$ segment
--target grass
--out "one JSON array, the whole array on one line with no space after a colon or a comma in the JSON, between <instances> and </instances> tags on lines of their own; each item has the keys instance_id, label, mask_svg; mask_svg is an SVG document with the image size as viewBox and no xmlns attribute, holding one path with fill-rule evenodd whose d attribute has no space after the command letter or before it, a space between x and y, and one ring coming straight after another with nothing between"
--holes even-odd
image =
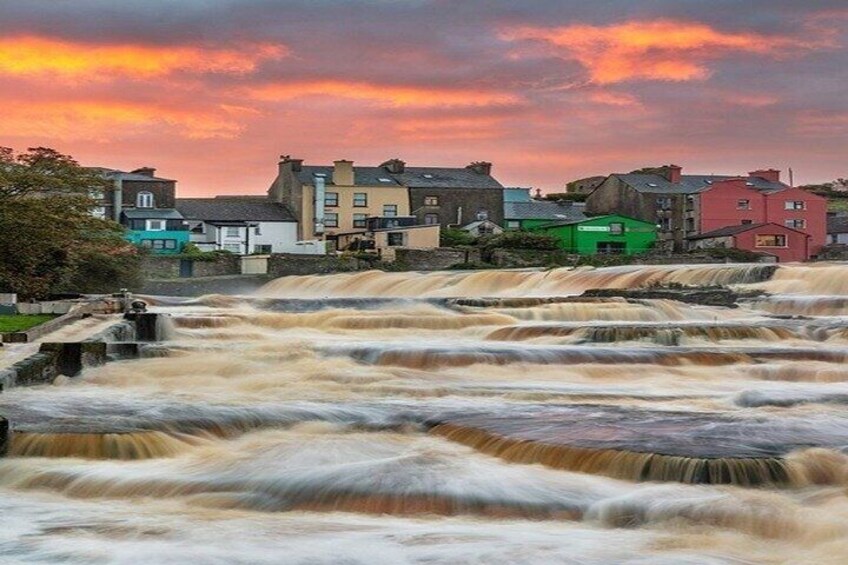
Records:
<instances>
[{"instance_id":1,"label":"grass","mask_svg":"<svg viewBox=\"0 0 848 565\"><path fill-rule=\"evenodd\" d=\"M0 333L23 331L46 322L56 317L51 314L39 314L37 315L0 315Z\"/></svg>"}]
</instances>

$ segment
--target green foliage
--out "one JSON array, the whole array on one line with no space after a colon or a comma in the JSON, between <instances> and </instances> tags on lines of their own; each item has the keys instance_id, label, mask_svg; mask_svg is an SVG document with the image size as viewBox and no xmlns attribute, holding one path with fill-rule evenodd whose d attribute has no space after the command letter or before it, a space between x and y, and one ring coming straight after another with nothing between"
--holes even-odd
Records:
<instances>
[{"instance_id":1,"label":"green foliage","mask_svg":"<svg viewBox=\"0 0 848 565\"><path fill-rule=\"evenodd\" d=\"M450 247L467 246L472 245L476 242L476 238L471 234L463 230L455 228L447 228L440 231L440 245L443 247Z\"/></svg>"},{"instance_id":2,"label":"green foliage","mask_svg":"<svg viewBox=\"0 0 848 565\"><path fill-rule=\"evenodd\" d=\"M506 249L550 250L558 250L558 240L555 236L539 233L520 231L504 231L506 232L486 238L482 243L483 247L488 250L499 248Z\"/></svg>"},{"instance_id":3,"label":"green foliage","mask_svg":"<svg viewBox=\"0 0 848 565\"><path fill-rule=\"evenodd\" d=\"M665 172L665 168L661 166L659 167L645 167L632 171L628 174L652 174L663 175Z\"/></svg>"},{"instance_id":4,"label":"green foliage","mask_svg":"<svg viewBox=\"0 0 848 565\"><path fill-rule=\"evenodd\" d=\"M140 252L123 238L124 230L119 224L94 217L91 212L96 203L89 195L89 190L98 190L104 186L103 179L78 166L71 158L48 149L40 148L16 157L7 149L0 150L0 233L5 234L0 240L0 292L17 292L22 299L39 298L55 292L105 292L127 286L138 279L140 268Z\"/></svg>"},{"instance_id":5,"label":"green foliage","mask_svg":"<svg viewBox=\"0 0 848 565\"><path fill-rule=\"evenodd\" d=\"M24 331L53 319L55 316L50 314L24 315L16 314L10 315L0 315L0 333Z\"/></svg>"}]
</instances>

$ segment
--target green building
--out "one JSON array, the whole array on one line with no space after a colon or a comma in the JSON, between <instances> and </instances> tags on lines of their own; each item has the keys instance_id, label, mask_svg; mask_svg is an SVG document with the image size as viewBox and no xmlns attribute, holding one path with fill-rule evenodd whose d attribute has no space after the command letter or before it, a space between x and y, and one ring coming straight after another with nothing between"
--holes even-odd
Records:
<instances>
[{"instance_id":1,"label":"green building","mask_svg":"<svg viewBox=\"0 0 848 565\"><path fill-rule=\"evenodd\" d=\"M621 215L613 214L553 223L531 229L531 231L543 233L556 237L559 241L559 247L566 251L583 255L604 254L622 254L631 255L644 252L652 248L657 237L655 224Z\"/></svg>"}]
</instances>

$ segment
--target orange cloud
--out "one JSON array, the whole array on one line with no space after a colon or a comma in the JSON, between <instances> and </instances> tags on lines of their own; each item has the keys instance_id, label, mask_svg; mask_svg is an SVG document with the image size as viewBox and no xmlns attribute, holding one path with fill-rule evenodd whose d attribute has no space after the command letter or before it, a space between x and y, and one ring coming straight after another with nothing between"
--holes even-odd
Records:
<instances>
[{"instance_id":1,"label":"orange cloud","mask_svg":"<svg viewBox=\"0 0 848 565\"><path fill-rule=\"evenodd\" d=\"M168 135L176 134L189 139L227 138L237 137L243 129L239 118L245 113L244 109L229 107L216 107L206 111L158 107L149 105L107 101L38 102L4 101L3 129L21 137L46 137L63 140L87 140L106 141L131 135L170 128Z\"/></svg>"},{"instance_id":2,"label":"orange cloud","mask_svg":"<svg viewBox=\"0 0 848 565\"><path fill-rule=\"evenodd\" d=\"M435 119L431 118L422 118L408 119L396 124L395 129L401 138L408 141L461 140L474 140L493 139L502 136L505 132L502 118L482 116L484 117L460 117Z\"/></svg>"},{"instance_id":3,"label":"orange cloud","mask_svg":"<svg viewBox=\"0 0 848 565\"><path fill-rule=\"evenodd\" d=\"M246 73L254 70L259 62L269 59L276 59L287 55L286 47L270 44L251 44L229 49L183 46L165 47L128 44L102 45L91 43L79 43L31 36L0 39L0 74L27 76L45 75L78 78L95 79L112 74L131 76L152 77L182 71L197 73Z\"/></svg>"},{"instance_id":4,"label":"orange cloud","mask_svg":"<svg viewBox=\"0 0 848 565\"><path fill-rule=\"evenodd\" d=\"M595 103L613 106L634 108L642 106L641 102L634 96L626 93L618 93L606 91L597 91L589 94L589 99Z\"/></svg>"},{"instance_id":5,"label":"orange cloud","mask_svg":"<svg viewBox=\"0 0 848 565\"><path fill-rule=\"evenodd\" d=\"M600 84L610 84L631 80L689 81L706 79L710 73L706 63L734 52L744 52L760 54L781 54L791 48L811 48L819 45L781 36L768 36L749 32L739 33L725 32L700 23L670 20L645 22L638 21L604 27L587 25L575 25L555 28L525 27L507 30L501 34L503 38L511 41L532 40L541 42L552 49L559 56L577 61L587 69L593 81Z\"/></svg>"},{"instance_id":6,"label":"orange cloud","mask_svg":"<svg viewBox=\"0 0 848 565\"><path fill-rule=\"evenodd\" d=\"M331 80L320 80L274 84L248 89L248 95L256 99L266 101L280 101L309 96L324 96L367 101L391 107L422 107L481 106L515 104L520 100L513 94L472 89L450 89L384 85L368 83Z\"/></svg>"}]
</instances>

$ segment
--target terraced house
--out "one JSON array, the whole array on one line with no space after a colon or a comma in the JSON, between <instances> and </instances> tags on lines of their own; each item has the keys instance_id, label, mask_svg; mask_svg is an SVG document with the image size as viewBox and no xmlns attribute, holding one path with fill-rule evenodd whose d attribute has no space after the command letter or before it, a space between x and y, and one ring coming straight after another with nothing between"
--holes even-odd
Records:
<instances>
[{"instance_id":1,"label":"terraced house","mask_svg":"<svg viewBox=\"0 0 848 565\"><path fill-rule=\"evenodd\" d=\"M586 213L590 215L617 213L658 224L658 245L677 251L685 250L697 235L732 226L762 224L777 224L809 235L808 257L815 255L826 242L826 198L780 182L780 171L773 169L756 170L745 176L721 175L683 175L681 167L671 164L650 173L612 174L587 197Z\"/></svg>"},{"instance_id":2,"label":"terraced house","mask_svg":"<svg viewBox=\"0 0 848 565\"><path fill-rule=\"evenodd\" d=\"M491 176L491 163L476 162L466 167L453 168L435 167L407 167L405 162L395 158L376 166L354 166L353 161L339 160L330 165L304 165L302 160L283 155L278 165L278 174L268 191L271 200L287 206L294 214L298 222L298 237L302 240L326 239L334 242L340 236L367 230L368 218L414 218L414 225L460 226L479 220L503 221L502 185Z\"/></svg>"}]
</instances>

